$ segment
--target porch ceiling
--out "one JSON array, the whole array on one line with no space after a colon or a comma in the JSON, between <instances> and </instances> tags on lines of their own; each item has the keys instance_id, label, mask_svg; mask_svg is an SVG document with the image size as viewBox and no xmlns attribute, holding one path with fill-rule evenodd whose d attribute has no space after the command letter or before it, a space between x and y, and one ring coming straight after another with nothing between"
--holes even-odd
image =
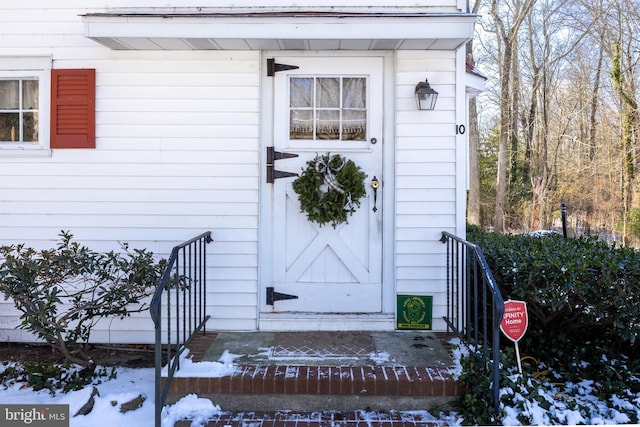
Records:
<instances>
[{"instance_id":1,"label":"porch ceiling","mask_svg":"<svg viewBox=\"0 0 640 427\"><path fill-rule=\"evenodd\" d=\"M459 48L473 37L475 15L455 13L378 12L287 12L279 11L257 12L233 10L232 11L167 13L159 12L111 12L86 14L82 17L85 27L85 36L114 50L390 50L401 49L424 50L449 50Z\"/></svg>"}]
</instances>

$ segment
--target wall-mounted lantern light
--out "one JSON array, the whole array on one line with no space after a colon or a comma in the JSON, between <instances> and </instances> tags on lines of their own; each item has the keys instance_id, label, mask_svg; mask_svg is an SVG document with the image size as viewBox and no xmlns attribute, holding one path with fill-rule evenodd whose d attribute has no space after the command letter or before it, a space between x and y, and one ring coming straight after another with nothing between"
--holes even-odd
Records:
<instances>
[{"instance_id":1,"label":"wall-mounted lantern light","mask_svg":"<svg viewBox=\"0 0 640 427\"><path fill-rule=\"evenodd\" d=\"M424 82L419 82L416 86L415 90L415 94L418 110L434 110L438 97L438 93L429 84L426 78Z\"/></svg>"}]
</instances>

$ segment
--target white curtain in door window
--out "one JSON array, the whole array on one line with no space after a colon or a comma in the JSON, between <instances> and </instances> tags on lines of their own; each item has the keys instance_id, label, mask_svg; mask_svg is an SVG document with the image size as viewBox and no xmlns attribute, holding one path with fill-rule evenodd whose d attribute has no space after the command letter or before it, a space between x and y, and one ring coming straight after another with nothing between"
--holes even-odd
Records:
<instances>
[{"instance_id":1,"label":"white curtain in door window","mask_svg":"<svg viewBox=\"0 0 640 427\"><path fill-rule=\"evenodd\" d=\"M366 136L367 120L366 78L360 77L292 77L289 84L290 94L289 106L290 128L290 138L294 140L364 141Z\"/></svg>"}]
</instances>

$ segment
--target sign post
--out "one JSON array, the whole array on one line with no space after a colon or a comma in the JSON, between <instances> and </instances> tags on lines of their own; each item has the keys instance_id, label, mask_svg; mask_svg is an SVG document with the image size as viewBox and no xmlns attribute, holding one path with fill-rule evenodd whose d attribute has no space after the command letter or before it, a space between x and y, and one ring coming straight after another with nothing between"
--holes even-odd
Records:
<instances>
[{"instance_id":1,"label":"sign post","mask_svg":"<svg viewBox=\"0 0 640 427\"><path fill-rule=\"evenodd\" d=\"M500 326L501 331L512 341L515 343L516 357L519 371L522 375L522 370L520 358L518 342L525 334L528 324L528 317L526 305L524 301L509 300L504 302L504 314Z\"/></svg>"}]
</instances>

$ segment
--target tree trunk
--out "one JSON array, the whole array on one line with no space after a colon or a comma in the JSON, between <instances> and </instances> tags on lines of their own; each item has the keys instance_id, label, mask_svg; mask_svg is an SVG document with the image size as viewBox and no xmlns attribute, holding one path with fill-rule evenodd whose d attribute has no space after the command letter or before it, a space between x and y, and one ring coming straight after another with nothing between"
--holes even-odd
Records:
<instances>
[{"instance_id":1,"label":"tree trunk","mask_svg":"<svg viewBox=\"0 0 640 427\"><path fill-rule=\"evenodd\" d=\"M621 144L624 164L622 170L623 177L622 181L623 213L623 240L624 244L629 244L628 228L627 224L628 216L632 206L633 196L633 185L635 178L635 163L633 135L635 118L638 106L634 98L625 92L624 83L624 76L621 70L620 43L616 41L612 67L612 80L617 93L620 99L621 109L620 113L621 119Z\"/></svg>"},{"instance_id":2,"label":"tree trunk","mask_svg":"<svg viewBox=\"0 0 640 427\"><path fill-rule=\"evenodd\" d=\"M481 191L480 184L478 150L479 152L479 136L477 102L475 98L469 100L469 121L468 125L469 139L469 186L467 204L467 222L471 224L481 226L481 213L480 209L481 201L480 195ZM473 39L466 46L466 56L467 60L471 65L475 66L473 54ZM478 13L481 2L481 0L477 0L474 4L470 12L476 14Z\"/></svg>"},{"instance_id":3,"label":"tree trunk","mask_svg":"<svg viewBox=\"0 0 640 427\"><path fill-rule=\"evenodd\" d=\"M467 211L467 223L481 226L480 207L480 189L479 166L478 156L479 142L479 136L477 114L477 103L475 99L471 99L469 107L469 187Z\"/></svg>"},{"instance_id":4,"label":"tree trunk","mask_svg":"<svg viewBox=\"0 0 640 427\"><path fill-rule=\"evenodd\" d=\"M499 44L503 47L499 53L500 85L499 105L500 109L500 122L498 156L498 163L494 228L496 232L504 232L504 220L507 191L508 170L513 166L513 158L516 154L509 151L510 146L517 143L518 99L519 77L517 71L516 56L518 49L518 33L523 22L535 4L535 0L527 0L521 3L511 5L512 16L504 20L500 15L505 8L498 4L498 0L493 0L490 12L498 33ZM507 29L504 22L510 22L511 26Z\"/></svg>"}]
</instances>

